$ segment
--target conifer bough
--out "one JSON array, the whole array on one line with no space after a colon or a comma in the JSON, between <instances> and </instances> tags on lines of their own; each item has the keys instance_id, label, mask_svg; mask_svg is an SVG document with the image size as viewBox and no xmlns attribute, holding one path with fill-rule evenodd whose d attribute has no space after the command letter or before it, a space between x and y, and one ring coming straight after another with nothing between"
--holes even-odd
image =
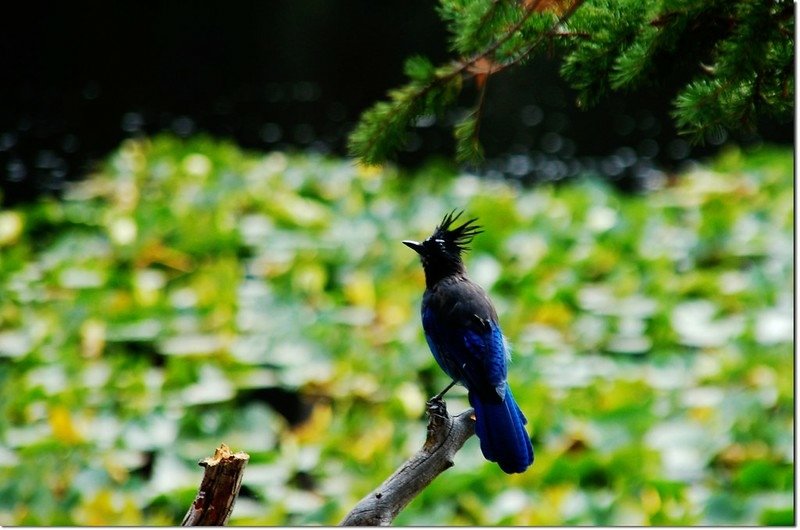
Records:
<instances>
[{"instance_id":1,"label":"conifer bough","mask_svg":"<svg viewBox=\"0 0 800 530\"><path fill-rule=\"evenodd\" d=\"M437 67L424 57L412 57L404 64L409 83L388 93L388 101L380 101L364 112L349 138L349 151L366 164L381 163L401 149L408 131L421 116L440 115L455 104L465 82L475 83L479 95L470 112L454 126L457 161L479 161L483 154L479 139L481 114L488 78L507 68L521 66L540 54L557 53L561 61L561 74L576 91L578 107L592 106L611 91L627 91L650 85L659 90L666 76L674 74L686 80L675 92L671 114L679 131L696 143L726 131L755 131L759 116L789 120L794 113L794 3L789 0L440 0L438 10L450 33L450 50L458 59Z\"/></svg>"}]
</instances>

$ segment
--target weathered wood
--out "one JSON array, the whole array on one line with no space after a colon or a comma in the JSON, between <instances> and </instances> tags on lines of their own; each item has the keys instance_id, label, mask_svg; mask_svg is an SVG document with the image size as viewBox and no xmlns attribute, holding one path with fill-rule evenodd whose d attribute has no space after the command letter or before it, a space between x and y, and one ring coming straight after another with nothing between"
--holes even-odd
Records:
<instances>
[{"instance_id":1,"label":"weathered wood","mask_svg":"<svg viewBox=\"0 0 800 530\"><path fill-rule=\"evenodd\" d=\"M232 453L225 444L221 444L215 451L214 455L197 463L206 469L197 495L182 522L181 526L222 526L226 524L232 512L235 501L240 489L245 466L249 459L249 455L245 453Z\"/></svg>"},{"instance_id":2,"label":"weathered wood","mask_svg":"<svg viewBox=\"0 0 800 530\"><path fill-rule=\"evenodd\" d=\"M339 526L389 526L402 509L440 474L447 469L453 466L454 455L474 432L474 411L470 409L453 417L448 415L444 401L440 399L433 399L428 404L429 421L426 440L422 448L376 489L363 498L341 522Z\"/></svg>"}]
</instances>

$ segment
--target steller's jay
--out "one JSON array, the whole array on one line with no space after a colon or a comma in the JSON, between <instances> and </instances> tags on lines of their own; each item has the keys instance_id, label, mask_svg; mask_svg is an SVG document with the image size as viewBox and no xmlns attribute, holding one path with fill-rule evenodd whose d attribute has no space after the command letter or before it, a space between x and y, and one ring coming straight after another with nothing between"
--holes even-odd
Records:
<instances>
[{"instance_id":1,"label":"steller's jay","mask_svg":"<svg viewBox=\"0 0 800 530\"><path fill-rule=\"evenodd\" d=\"M446 215L430 237L422 242L402 241L419 254L425 274L426 286L421 305L422 324L427 342L436 361L453 382L436 397L439 398L457 382L467 387L469 401L475 412L476 421L475 428L483 455L487 460L497 462L505 473L521 473L532 464L534 457L531 441L524 427L527 421L514 399L507 382L507 362L509 355L498 321L496 311L484 290L469 279L461 256L474 236L482 232L472 219L456 227L452 226L462 212L454 216L455 210Z\"/></svg>"}]
</instances>

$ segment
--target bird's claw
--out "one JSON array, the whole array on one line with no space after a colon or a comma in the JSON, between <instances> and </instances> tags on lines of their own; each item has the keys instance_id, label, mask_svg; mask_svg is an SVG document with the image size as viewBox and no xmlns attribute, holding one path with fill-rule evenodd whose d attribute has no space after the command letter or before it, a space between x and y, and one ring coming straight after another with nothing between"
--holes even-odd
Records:
<instances>
[{"instance_id":1,"label":"bird's claw","mask_svg":"<svg viewBox=\"0 0 800 530\"><path fill-rule=\"evenodd\" d=\"M447 412L446 404L441 395L440 394L433 397L427 401L427 411L429 416L438 418L443 420L448 418L449 416Z\"/></svg>"}]
</instances>

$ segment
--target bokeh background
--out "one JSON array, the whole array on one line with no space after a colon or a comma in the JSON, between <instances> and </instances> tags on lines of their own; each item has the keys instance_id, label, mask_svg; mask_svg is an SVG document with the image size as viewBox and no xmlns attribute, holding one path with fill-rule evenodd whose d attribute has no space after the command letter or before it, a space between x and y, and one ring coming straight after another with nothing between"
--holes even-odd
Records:
<instances>
[{"instance_id":1,"label":"bokeh background","mask_svg":"<svg viewBox=\"0 0 800 530\"><path fill-rule=\"evenodd\" d=\"M402 81L402 60L415 53L446 61L446 36L430 2L348 2L234 2L219 7L176 2L146 6L136 3L27 4L17 16L0 19L0 187L0 524L162 525L179 523L196 492L202 471L196 464L222 442L252 455L231 524L336 524L350 508L420 446L425 434L424 401L448 383L427 350L417 315L424 282L417 259L399 240L426 237L445 211L463 207L486 227L467 260L472 276L490 291L515 354L509 378L527 418L538 458L528 473L510 477L482 459L475 439L469 441L452 467L399 515L397 524L537 525L794 524L793 124L763 123L758 134L721 136L695 148L676 135L668 117L668 89L612 98L589 112L576 111L551 58L491 80L484 134L489 160L478 169L453 166L448 118L420 122L396 165L366 168L345 157L346 136L361 111ZM468 406L462 389L447 396L451 411Z\"/></svg>"}]
</instances>

